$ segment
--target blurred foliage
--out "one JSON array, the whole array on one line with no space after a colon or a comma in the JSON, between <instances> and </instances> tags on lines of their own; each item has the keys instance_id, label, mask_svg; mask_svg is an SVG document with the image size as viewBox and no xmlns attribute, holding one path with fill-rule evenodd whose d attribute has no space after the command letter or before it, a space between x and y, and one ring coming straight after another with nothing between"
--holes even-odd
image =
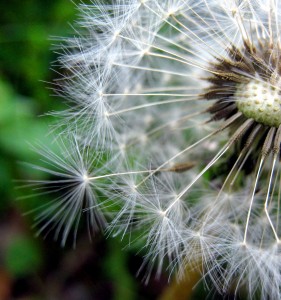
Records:
<instances>
[{"instance_id":1,"label":"blurred foliage","mask_svg":"<svg viewBox=\"0 0 281 300\"><path fill-rule=\"evenodd\" d=\"M42 263L42 255L39 248L35 245L33 241L26 237L22 236L17 238L15 237L9 245L7 249L5 260L8 271L10 272L12 276L20 276L32 273L39 268Z\"/></svg>"},{"instance_id":2,"label":"blurred foliage","mask_svg":"<svg viewBox=\"0 0 281 300\"><path fill-rule=\"evenodd\" d=\"M75 11L75 6L67 0L53 1L49 0L45 1L31 0L23 1L13 0L2 4L0 40L1 41L0 58L0 63L1 77L11 82L15 90L22 95L36 99L36 109L38 113L47 112L50 108L50 91L47 91L45 81L50 82L55 73L50 71L50 62L56 59L55 51L49 51L53 46L52 36L65 36L72 31L68 22L74 19ZM54 105L55 101L51 104Z\"/></svg>"}]
</instances>

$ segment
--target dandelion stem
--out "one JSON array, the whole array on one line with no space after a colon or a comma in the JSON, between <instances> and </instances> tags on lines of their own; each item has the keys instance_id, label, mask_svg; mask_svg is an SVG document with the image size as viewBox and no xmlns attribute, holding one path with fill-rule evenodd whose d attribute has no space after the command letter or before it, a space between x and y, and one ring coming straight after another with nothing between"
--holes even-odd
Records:
<instances>
[{"instance_id":1,"label":"dandelion stem","mask_svg":"<svg viewBox=\"0 0 281 300\"><path fill-rule=\"evenodd\" d=\"M151 173L151 170L145 170L141 171L137 171L123 172L108 174L99 176L89 177L85 178L88 180L94 180L99 179L112 177L124 175L142 174Z\"/></svg>"},{"instance_id":2,"label":"dandelion stem","mask_svg":"<svg viewBox=\"0 0 281 300\"><path fill-rule=\"evenodd\" d=\"M163 101L154 102L150 103L142 104L144 105L135 106L125 109L110 113L107 113L107 116L112 116L128 112L133 111L140 109L146 108L154 106L168 104L183 102L192 101L196 100L194 99L189 99L186 98L182 99L175 99Z\"/></svg>"},{"instance_id":3,"label":"dandelion stem","mask_svg":"<svg viewBox=\"0 0 281 300\"><path fill-rule=\"evenodd\" d=\"M261 170L264 160L265 157L262 157L259 165L257 173L255 179L255 181L251 197L249 210L248 211L245 228L244 233L243 245L244 244L246 244L247 238L248 229L249 225L250 217L254 200L257 185Z\"/></svg>"},{"instance_id":4,"label":"dandelion stem","mask_svg":"<svg viewBox=\"0 0 281 300\"><path fill-rule=\"evenodd\" d=\"M277 233L275 229L268 211L268 204L270 192L272 184L272 182L275 166L278 156L278 154L275 154L273 160L273 164L272 162L270 177L268 185L267 193L266 198L264 205L264 209L269 222L275 237L277 242L279 243L279 238Z\"/></svg>"}]
</instances>

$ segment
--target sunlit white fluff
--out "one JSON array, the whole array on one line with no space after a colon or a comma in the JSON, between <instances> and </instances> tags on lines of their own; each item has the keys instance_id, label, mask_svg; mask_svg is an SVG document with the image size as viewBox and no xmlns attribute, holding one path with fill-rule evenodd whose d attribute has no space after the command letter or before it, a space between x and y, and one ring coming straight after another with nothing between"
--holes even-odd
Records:
<instances>
[{"instance_id":1,"label":"sunlit white fluff","mask_svg":"<svg viewBox=\"0 0 281 300\"><path fill-rule=\"evenodd\" d=\"M280 3L276 0L261 1L165 0L118 0L115 4L107 5L96 2L80 6L81 19L77 31L81 31L81 35L68 41L59 60L62 66L68 70L61 83L57 82L56 88L71 104L70 109L59 113L61 117L59 131L76 135L75 152L99 153L96 161L90 161L93 165L98 164L101 173L79 177L79 185L93 193L86 212L95 215L102 204L104 216L109 223L108 232L122 236L126 233L138 232L145 241L144 246L147 250L147 260L158 263L159 273L168 257L170 269L178 269L182 277L188 265L199 265L206 276L212 279L215 287L224 294L234 283L237 293L240 288L247 287L249 298L260 295L265 298L275 299L280 298L280 264L278 256L280 244L280 153L281 131L280 123L276 127L257 121L254 116L249 119L237 104L252 96L251 91L243 98L236 92L244 89L248 82L255 81L255 86L273 89L277 95L281 88L279 63L280 43ZM67 224L67 215L61 219L70 228L73 223L72 216ZM98 200L93 195L97 187L102 198ZM260 98L265 99L270 93L266 90ZM42 218L52 217L48 210Z\"/></svg>"}]
</instances>

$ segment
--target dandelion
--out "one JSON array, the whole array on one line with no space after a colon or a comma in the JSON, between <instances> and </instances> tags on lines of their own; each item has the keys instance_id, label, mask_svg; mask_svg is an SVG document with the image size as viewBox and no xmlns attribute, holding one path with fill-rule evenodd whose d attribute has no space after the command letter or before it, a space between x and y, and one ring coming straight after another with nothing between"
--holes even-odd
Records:
<instances>
[{"instance_id":1,"label":"dandelion","mask_svg":"<svg viewBox=\"0 0 281 300\"><path fill-rule=\"evenodd\" d=\"M57 81L56 90L73 105L61 114L57 130L64 134L76 135L75 142L66 158L56 156L54 166L64 171L42 170L54 175L65 175L72 182L66 186L71 190L55 201L53 208L44 212L41 220L53 222L59 214L51 215L58 205L64 207L65 203L71 203L59 223L53 224L61 229L61 222L66 225L63 241L67 238L69 231L84 210L91 216L90 225L96 227L103 223L110 234L116 235L135 232L143 239L148 254L145 260L158 264L158 273L167 265L181 276L189 263L203 265L204 274L213 281L215 287L222 293L234 287L236 292L246 287L250 298L256 296L266 299L279 299L281 295L280 216L281 181L280 170L281 117L281 54L280 31L281 6L277 0L258 1L236 0L164 0L119 0L107 5L94 2L90 5L80 5L81 19L78 25L82 28L80 37L68 40L59 61L68 71L62 82ZM96 158L84 161L83 155L73 161L68 158L86 150ZM93 170L96 163L104 175L98 175ZM86 192L88 201L80 203ZM44 152L45 156L53 159L54 155Z\"/></svg>"}]
</instances>

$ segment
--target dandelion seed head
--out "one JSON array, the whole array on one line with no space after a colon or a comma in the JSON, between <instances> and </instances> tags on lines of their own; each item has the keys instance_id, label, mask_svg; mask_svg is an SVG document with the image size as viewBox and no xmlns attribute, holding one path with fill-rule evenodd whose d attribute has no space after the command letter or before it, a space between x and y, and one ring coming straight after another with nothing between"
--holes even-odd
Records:
<instances>
[{"instance_id":1,"label":"dandelion seed head","mask_svg":"<svg viewBox=\"0 0 281 300\"><path fill-rule=\"evenodd\" d=\"M281 135L280 25L281 11L280 1L219 0L215 1L175 0L119 0L112 4L81 5L81 37L69 40L59 61L68 71L61 88L58 82L58 92L71 102L72 107L62 114L62 133L73 134L77 137L74 149L59 166L64 172L60 173L74 181L77 194L86 193L90 201L84 203L85 197L70 197L77 217L84 208L95 221L101 214L109 234L122 235L136 233L147 251L145 262L157 263L157 275L162 271L166 259L170 270L177 271L182 277L189 264L196 266L203 265L205 276L209 276L218 290L224 293L232 287L247 287L249 296L260 293L265 299L280 299L280 289L281 181L280 151ZM75 219L72 214L64 238L64 242ZM85 153L97 153L95 160L89 160ZM54 209L44 214L44 220L51 216ZM64 225L68 216L58 215ZM59 175L51 169L50 174Z\"/></svg>"}]
</instances>

